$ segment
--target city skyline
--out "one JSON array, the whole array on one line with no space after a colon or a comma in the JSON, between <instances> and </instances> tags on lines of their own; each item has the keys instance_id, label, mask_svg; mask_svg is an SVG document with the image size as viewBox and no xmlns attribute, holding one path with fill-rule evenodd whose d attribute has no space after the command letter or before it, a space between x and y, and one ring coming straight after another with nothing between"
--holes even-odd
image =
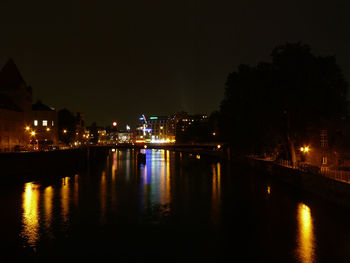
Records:
<instances>
[{"instance_id":1,"label":"city skyline","mask_svg":"<svg viewBox=\"0 0 350 263\"><path fill-rule=\"evenodd\" d=\"M224 95L224 89L227 76L241 63L253 65L262 60L268 60L271 51L274 46L288 42L300 41L310 45L315 53L321 55L335 55L348 81L350 76L348 47L349 19L346 12L349 3L340 0L331 2L318 1L316 5L299 1L281 4L275 0L265 3L250 3L223 1L213 6L209 1L179 1L174 5L157 1L144 3L121 3L117 1L101 4L87 1L73 4L67 1L60 1L44 7L41 1L34 3L22 3L19 10L11 1L4 1L1 5L2 10L1 25L3 40L0 44L0 68L4 65L9 58L13 58L28 85L33 86L33 101L40 99L47 104L58 109L65 108L85 113L87 124L97 120L99 125L108 125L115 120L124 123L136 120L141 113L148 115L158 114L164 115L183 110L192 114L201 113L209 114L217 109ZM16 19L11 19L16 9ZM273 11L277 5L279 12Z\"/></svg>"}]
</instances>

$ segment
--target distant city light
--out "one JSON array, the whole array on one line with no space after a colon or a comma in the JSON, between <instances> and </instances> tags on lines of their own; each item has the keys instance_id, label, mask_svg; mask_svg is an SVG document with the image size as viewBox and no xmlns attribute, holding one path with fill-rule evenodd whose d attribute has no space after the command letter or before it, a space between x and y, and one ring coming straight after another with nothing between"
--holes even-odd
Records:
<instances>
[{"instance_id":1,"label":"distant city light","mask_svg":"<svg viewBox=\"0 0 350 263\"><path fill-rule=\"evenodd\" d=\"M217 145L217 148L220 149L221 147L221 145Z\"/></svg>"},{"instance_id":2,"label":"distant city light","mask_svg":"<svg viewBox=\"0 0 350 263\"><path fill-rule=\"evenodd\" d=\"M65 128L63 131L64 134L68 132L67 131Z\"/></svg>"},{"instance_id":3,"label":"distant city light","mask_svg":"<svg viewBox=\"0 0 350 263\"><path fill-rule=\"evenodd\" d=\"M30 127L28 126L27 125L25 129L28 131L30 130Z\"/></svg>"},{"instance_id":4,"label":"distant city light","mask_svg":"<svg viewBox=\"0 0 350 263\"><path fill-rule=\"evenodd\" d=\"M33 130L31 133L32 136L35 136L36 134L35 130L34 132Z\"/></svg>"},{"instance_id":5,"label":"distant city light","mask_svg":"<svg viewBox=\"0 0 350 263\"><path fill-rule=\"evenodd\" d=\"M112 123L115 128L117 126L117 122L115 121Z\"/></svg>"},{"instance_id":6,"label":"distant city light","mask_svg":"<svg viewBox=\"0 0 350 263\"><path fill-rule=\"evenodd\" d=\"M129 131L130 130L130 126L128 125L126 125L126 130Z\"/></svg>"}]
</instances>

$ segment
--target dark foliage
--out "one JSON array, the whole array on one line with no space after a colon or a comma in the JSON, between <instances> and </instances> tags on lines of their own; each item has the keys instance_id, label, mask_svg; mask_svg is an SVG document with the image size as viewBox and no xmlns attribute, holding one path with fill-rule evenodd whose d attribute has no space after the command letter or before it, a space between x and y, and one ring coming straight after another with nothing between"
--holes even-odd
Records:
<instances>
[{"instance_id":1,"label":"dark foliage","mask_svg":"<svg viewBox=\"0 0 350 263\"><path fill-rule=\"evenodd\" d=\"M274 151L277 147L279 152L285 154L284 158L293 160L294 148L295 143L306 135L306 129L312 126L319 127L322 121L338 119L347 117L346 104L347 84L334 57L321 57L313 55L309 46L299 43L293 43L276 47L271 54L272 62L263 62L253 67L245 65L240 65L237 71L230 73L227 79L225 96L220 106L220 127L221 135L242 153L258 153Z\"/></svg>"}]
</instances>

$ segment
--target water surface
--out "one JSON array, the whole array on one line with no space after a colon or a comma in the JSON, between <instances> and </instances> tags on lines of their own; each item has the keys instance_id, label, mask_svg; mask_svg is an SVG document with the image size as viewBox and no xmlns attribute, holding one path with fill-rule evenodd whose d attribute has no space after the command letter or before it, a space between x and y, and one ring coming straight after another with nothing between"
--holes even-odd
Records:
<instances>
[{"instance_id":1,"label":"water surface","mask_svg":"<svg viewBox=\"0 0 350 263\"><path fill-rule=\"evenodd\" d=\"M216 161L200 156L164 150L151 150L146 150L146 164L136 162L136 150L116 150L100 161L92 162L88 170L79 174L63 174L61 178L31 182L13 186L4 185L0 195L1 210L0 223L3 256L14 258L22 256L33 256L95 258L111 257L125 261L151 259L158 261L170 260L179 261L202 260L225 261L229 258L234 261L245 262L349 262L350 258L350 218L348 210L334 206L319 198L298 191L242 165Z\"/></svg>"}]
</instances>

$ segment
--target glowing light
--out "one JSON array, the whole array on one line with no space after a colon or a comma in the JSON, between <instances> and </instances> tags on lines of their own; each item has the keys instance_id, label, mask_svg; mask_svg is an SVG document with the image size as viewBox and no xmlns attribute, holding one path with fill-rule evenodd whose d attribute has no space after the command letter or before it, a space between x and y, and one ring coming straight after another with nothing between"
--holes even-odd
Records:
<instances>
[{"instance_id":1,"label":"glowing light","mask_svg":"<svg viewBox=\"0 0 350 263\"><path fill-rule=\"evenodd\" d=\"M147 145L144 145L145 150L147 147Z\"/></svg>"},{"instance_id":2,"label":"glowing light","mask_svg":"<svg viewBox=\"0 0 350 263\"><path fill-rule=\"evenodd\" d=\"M67 132L66 128L65 130L64 128L63 133L66 134Z\"/></svg>"},{"instance_id":3,"label":"glowing light","mask_svg":"<svg viewBox=\"0 0 350 263\"><path fill-rule=\"evenodd\" d=\"M114 152L115 152L115 151L114 147L111 151Z\"/></svg>"},{"instance_id":4,"label":"glowing light","mask_svg":"<svg viewBox=\"0 0 350 263\"><path fill-rule=\"evenodd\" d=\"M267 186L267 194L270 195L271 194L271 190L270 186Z\"/></svg>"},{"instance_id":5,"label":"glowing light","mask_svg":"<svg viewBox=\"0 0 350 263\"><path fill-rule=\"evenodd\" d=\"M34 126L38 126L38 120L34 120Z\"/></svg>"},{"instance_id":6,"label":"glowing light","mask_svg":"<svg viewBox=\"0 0 350 263\"><path fill-rule=\"evenodd\" d=\"M151 117L148 119L153 120L157 120L159 118L157 117Z\"/></svg>"},{"instance_id":7,"label":"glowing light","mask_svg":"<svg viewBox=\"0 0 350 263\"><path fill-rule=\"evenodd\" d=\"M304 146L306 147L300 147L300 151L303 152L307 153L307 152L311 151L310 150L309 146Z\"/></svg>"},{"instance_id":8,"label":"glowing light","mask_svg":"<svg viewBox=\"0 0 350 263\"><path fill-rule=\"evenodd\" d=\"M217 148L220 149L221 147L221 145L217 145Z\"/></svg>"},{"instance_id":9,"label":"glowing light","mask_svg":"<svg viewBox=\"0 0 350 263\"><path fill-rule=\"evenodd\" d=\"M117 126L117 122L115 121L111 124L115 127Z\"/></svg>"},{"instance_id":10,"label":"glowing light","mask_svg":"<svg viewBox=\"0 0 350 263\"><path fill-rule=\"evenodd\" d=\"M129 131L130 130L130 126L128 125L126 125L126 130Z\"/></svg>"},{"instance_id":11,"label":"glowing light","mask_svg":"<svg viewBox=\"0 0 350 263\"><path fill-rule=\"evenodd\" d=\"M35 130L34 132L33 130L31 133L32 136L35 136L36 134Z\"/></svg>"},{"instance_id":12,"label":"glowing light","mask_svg":"<svg viewBox=\"0 0 350 263\"><path fill-rule=\"evenodd\" d=\"M196 159L200 159L200 155L196 155Z\"/></svg>"},{"instance_id":13,"label":"glowing light","mask_svg":"<svg viewBox=\"0 0 350 263\"><path fill-rule=\"evenodd\" d=\"M31 127L27 126L25 127L26 131L29 131L31 129L29 128Z\"/></svg>"},{"instance_id":14,"label":"glowing light","mask_svg":"<svg viewBox=\"0 0 350 263\"><path fill-rule=\"evenodd\" d=\"M217 134L214 132L211 134L214 136Z\"/></svg>"},{"instance_id":15,"label":"glowing light","mask_svg":"<svg viewBox=\"0 0 350 263\"><path fill-rule=\"evenodd\" d=\"M49 126L46 130L46 131L50 131L50 130Z\"/></svg>"}]
</instances>

